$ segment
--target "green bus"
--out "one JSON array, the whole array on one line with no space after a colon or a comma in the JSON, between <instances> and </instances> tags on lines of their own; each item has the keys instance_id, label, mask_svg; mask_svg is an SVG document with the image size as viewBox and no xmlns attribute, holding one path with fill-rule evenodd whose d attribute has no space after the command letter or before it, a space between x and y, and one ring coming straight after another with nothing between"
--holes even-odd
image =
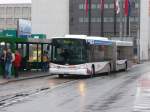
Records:
<instances>
[{"instance_id":1,"label":"green bus","mask_svg":"<svg viewBox=\"0 0 150 112\"><path fill-rule=\"evenodd\" d=\"M50 55L50 47L51 41L50 39L46 39L42 38L44 39L27 38L21 38L17 37L19 38L9 37L0 37L0 56L4 48L5 49L10 48L12 51L13 52L17 49L20 53L22 56L22 60L21 69L24 70L31 70L33 69L38 70L42 68L42 64L43 60L42 57L44 52L46 51L48 54L49 57ZM0 65L0 75L2 74L2 70Z\"/></svg>"}]
</instances>

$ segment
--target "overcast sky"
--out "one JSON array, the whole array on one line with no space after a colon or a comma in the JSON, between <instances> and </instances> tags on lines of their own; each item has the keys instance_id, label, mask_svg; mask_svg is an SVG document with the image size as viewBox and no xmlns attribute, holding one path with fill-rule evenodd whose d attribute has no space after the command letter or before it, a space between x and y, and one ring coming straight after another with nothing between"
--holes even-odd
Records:
<instances>
[{"instance_id":1,"label":"overcast sky","mask_svg":"<svg viewBox=\"0 0 150 112\"><path fill-rule=\"evenodd\" d=\"M0 0L0 4L5 4L18 3L31 3L31 0Z\"/></svg>"}]
</instances>

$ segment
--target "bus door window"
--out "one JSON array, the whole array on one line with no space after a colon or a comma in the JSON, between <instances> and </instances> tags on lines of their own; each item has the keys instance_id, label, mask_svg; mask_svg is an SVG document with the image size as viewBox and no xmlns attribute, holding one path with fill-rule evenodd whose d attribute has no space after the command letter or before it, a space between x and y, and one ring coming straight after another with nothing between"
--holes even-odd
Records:
<instances>
[{"instance_id":1,"label":"bus door window","mask_svg":"<svg viewBox=\"0 0 150 112\"><path fill-rule=\"evenodd\" d=\"M95 52L94 54L95 50L95 45L93 44L88 43L87 46L87 58L88 62L92 62L96 59L92 58L95 57Z\"/></svg>"},{"instance_id":2,"label":"bus door window","mask_svg":"<svg viewBox=\"0 0 150 112\"><path fill-rule=\"evenodd\" d=\"M128 58L132 57L132 48L129 46L122 46L118 47L118 52L117 50L119 57L118 55L118 59L122 60L126 59L130 59Z\"/></svg>"},{"instance_id":3,"label":"bus door window","mask_svg":"<svg viewBox=\"0 0 150 112\"><path fill-rule=\"evenodd\" d=\"M117 53L117 59L121 60L121 52L119 47L118 46Z\"/></svg>"},{"instance_id":4,"label":"bus door window","mask_svg":"<svg viewBox=\"0 0 150 112\"><path fill-rule=\"evenodd\" d=\"M100 53L99 51L100 59L102 61L106 60L105 59L105 46L103 45L101 45L99 49Z\"/></svg>"},{"instance_id":5,"label":"bus door window","mask_svg":"<svg viewBox=\"0 0 150 112\"><path fill-rule=\"evenodd\" d=\"M105 50L105 60L110 60L108 61L112 60L113 53L112 50L113 52L112 48L113 50L112 46L104 46L106 47Z\"/></svg>"}]
</instances>

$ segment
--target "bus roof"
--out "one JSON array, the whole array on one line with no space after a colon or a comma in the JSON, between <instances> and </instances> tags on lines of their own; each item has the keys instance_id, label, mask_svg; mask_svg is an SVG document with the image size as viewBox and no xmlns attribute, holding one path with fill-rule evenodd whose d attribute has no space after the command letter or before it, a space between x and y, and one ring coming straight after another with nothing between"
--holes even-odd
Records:
<instances>
[{"instance_id":1,"label":"bus roof","mask_svg":"<svg viewBox=\"0 0 150 112\"><path fill-rule=\"evenodd\" d=\"M116 43L117 46L133 46L133 42L129 41L123 41L115 40L111 40Z\"/></svg>"},{"instance_id":2,"label":"bus roof","mask_svg":"<svg viewBox=\"0 0 150 112\"><path fill-rule=\"evenodd\" d=\"M82 35L67 35L64 37L52 37L52 39L68 39L66 38L73 39L81 39L86 40L89 44L102 45L112 45L113 42L110 40L107 39L109 38L101 37L92 36Z\"/></svg>"},{"instance_id":3,"label":"bus roof","mask_svg":"<svg viewBox=\"0 0 150 112\"><path fill-rule=\"evenodd\" d=\"M52 39L65 39L69 38L72 39L83 39L87 41L91 44L104 45L111 45L112 43L116 43L117 46L133 46L133 42L127 41L113 40L109 40L108 38L104 37L91 36L83 35L65 35L65 37L52 37Z\"/></svg>"},{"instance_id":4,"label":"bus roof","mask_svg":"<svg viewBox=\"0 0 150 112\"><path fill-rule=\"evenodd\" d=\"M104 40L105 41L109 39L105 37L102 37L93 36L81 35L65 35L65 37L52 37L52 39L57 38L68 38L75 39L79 39L92 40Z\"/></svg>"}]
</instances>

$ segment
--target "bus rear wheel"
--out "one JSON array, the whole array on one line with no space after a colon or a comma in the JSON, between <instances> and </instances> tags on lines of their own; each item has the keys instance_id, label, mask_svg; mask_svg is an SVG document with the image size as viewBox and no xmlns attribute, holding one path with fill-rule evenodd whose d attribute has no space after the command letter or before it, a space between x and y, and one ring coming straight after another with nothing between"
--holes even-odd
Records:
<instances>
[{"instance_id":1,"label":"bus rear wheel","mask_svg":"<svg viewBox=\"0 0 150 112\"><path fill-rule=\"evenodd\" d=\"M125 68L124 71L127 71L128 67L127 61L125 64Z\"/></svg>"},{"instance_id":2,"label":"bus rear wheel","mask_svg":"<svg viewBox=\"0 0 150 112\"><path fill-rule=\"evenodd\" d=\"M63 74L59 74L58 77L60 78L64 78L64 75Z\"/></svg>"},{"instance_id":3,"label":"bus rear wheel","mask_svg":"<svg viewBox=\"0 0 150 112\"><path fill-rule=\"evenodd\" d=\"M95 66L93 65L92 64L91 71L92 69L90 77L92 78L95 74Z\"/></svg>"}]
</instances>

